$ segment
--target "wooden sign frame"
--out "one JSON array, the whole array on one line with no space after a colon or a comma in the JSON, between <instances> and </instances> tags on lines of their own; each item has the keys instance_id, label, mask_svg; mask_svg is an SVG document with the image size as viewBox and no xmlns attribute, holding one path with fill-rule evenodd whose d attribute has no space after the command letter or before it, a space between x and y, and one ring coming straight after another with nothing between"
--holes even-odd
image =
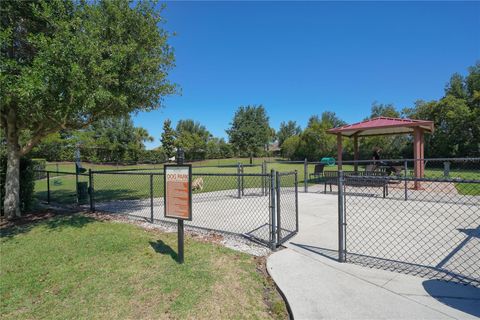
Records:
<instances>
[{"instance_id":1,"label":"wooden sign frame","mask_svg":"<svg viewBox=\"0 0 480 320\"><path fill-rule=\"evenodd\" d=\"M164 217L168 218L172 218L174 219L192 221L192 167L190 164L182 165L176 165L172 164L170 165L164 165ZM167 181L167 177L169 168L186 168L188 171L188 191L185 195L189 196L187 202L188 208L188 217L172 214L172 212L168 212L168 202L173 200L167 197L167 191L169 187Z\"/></svg>"}]
</instances>

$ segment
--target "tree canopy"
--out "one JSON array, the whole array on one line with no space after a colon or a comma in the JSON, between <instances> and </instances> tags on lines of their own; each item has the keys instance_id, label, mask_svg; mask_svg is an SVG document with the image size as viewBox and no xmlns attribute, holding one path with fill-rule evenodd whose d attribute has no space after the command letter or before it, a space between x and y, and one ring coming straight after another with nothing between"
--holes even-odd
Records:
<instances>
[{"instance_id":1,"label":"tree canopy","mask_svg":"<svg viewBox=\"0 0 480 320\"><path fill-rule=\"evenodd\" d=\"M279 146L283 146L282 145L286 139L287 140L290 137L295 135L299 135L301 133L301 129L299 125L294 121L291 120L287 122L283 121L281 122L280 127L277 134Z\"/></svg>"},{"instance_id":2,"label":"tree canopy","mask_svg":"<svg viewBox=\"0 0 480 320\"><path fill-rule=\"evenodd\" d=\"M171 126L171 120L167 118L164 122L163 127L163 131L161 135L161 141L163 149L167 156L169 158L173 157L175 153L175 132Z\"/></svg>"},{"instance_id":3,"label":"tree canopy","mask_svg":"<svg viewBox=\"0 0 480 320\"><path fill-rule=\"evenodd\" d=\"M5 212L10 216L20 215L18 200L19 188L18 181L20 156L25 155L47 135L63 130L84 128L104 118L128 114L132 112L151 110L160 107L164 96L175 93L177 88L166 79L174 63L173 51L168 42L169 34L159 27L163 22L158 9L152 3L141 1L134 3L126 0L94 1L53 0L29 1L3 0L1 4L1 37L0 76L1 122L7 141L7 162Z\"/></svg>"},{"instance_id":4,"label":"tree canopy","mask_svg":"<svg viewBox=\"0 0 480 320\"><path fill-rule=\"evenodd\" d=\"M186 159L191 160L204 159L206 151L208 142L212 136L210 132L206 128L206 127L195 121L190 119L181 120L177 123L176 130L176 141L175 143L177 147L184 149Z\"/></svg>"},{"instance_id":5,"label":"tree canopy","mask_svg":"<svg viewBox=\"0 0 480 320\"><path fill-rule=\"evenodd\" d=\"M261 105L250 105L239 107L235 114L230 127L226 132L229 136L230 143L240 152L250 156L256 155L269 141L272 136L272 131L269 125L269 120L265 108Z\"/></svg>"},{"instance_id":6,"label":"tree canopy","mask_svg":"<svg viewBox=\"0 0 480 320\"><path fill-rule=\"evenodd\" d=\"M136 162L141 160L145 161L145 142L149 142L153 141L153 137L149 134L147 130L141 127L135 127L129 115L124 117L115 117L101 120L84 129L67 131L63 131L49 135L42 142L32 149L32 156L39 157L52 161L73 161L75 149L80 149L82 159L87 159L93 162Z\"/></svg>"}]
</instances>

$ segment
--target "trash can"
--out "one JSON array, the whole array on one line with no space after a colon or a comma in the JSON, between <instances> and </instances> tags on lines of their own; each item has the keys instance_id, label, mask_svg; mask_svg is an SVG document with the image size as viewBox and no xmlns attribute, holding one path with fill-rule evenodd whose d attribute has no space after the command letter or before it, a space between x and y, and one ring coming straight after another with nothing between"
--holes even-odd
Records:
<instances>
[{"instance_id":1,"label":"trash can","mask_svg":"<svg viewBox=\"0 0 480 320\"><path fill-rule=\"evenodd\" d=\"M78 182L77 185L78 199L79 201L86 200L88 197L88 182Z\"/></svg>"}]
</instances>

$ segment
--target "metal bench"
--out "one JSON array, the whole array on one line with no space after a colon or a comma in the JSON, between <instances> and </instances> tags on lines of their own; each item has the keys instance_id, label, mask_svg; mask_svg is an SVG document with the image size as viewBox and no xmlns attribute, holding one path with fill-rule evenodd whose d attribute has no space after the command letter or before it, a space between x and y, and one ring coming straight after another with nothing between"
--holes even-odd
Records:
<instances>
[{"instance_id":1,"label":"metal bench","mask_svg":"<svg viewBox=\"0 0 480 320\"><path fill-rule=\"evenodd\" d=\"M349 186L364 187L381 187L383 190L383 197L385 198L388 194L388 181L387 176L385 172L369 172L343 171L345 177L347 177L345 184ZM338 171L324 171L324 192L326 195L327 189L327 185L331 186L330 187L330 192L332 192L332 185L338 186ZM350 176L352 178L347 178Z\"/></svg>"}]
</instances>

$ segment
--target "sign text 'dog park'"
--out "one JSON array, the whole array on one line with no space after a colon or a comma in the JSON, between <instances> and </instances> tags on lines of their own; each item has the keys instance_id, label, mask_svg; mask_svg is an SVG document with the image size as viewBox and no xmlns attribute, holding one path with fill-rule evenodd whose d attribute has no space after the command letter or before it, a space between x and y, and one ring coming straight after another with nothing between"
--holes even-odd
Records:
<instances>
[{"instance_id":1,"label":"sign text 'dog park'","mask_svg":"<svg viewBox=\"0 0 480 320\"><path fill-rule=\"evenodd\" d=\"M191 198L192 200L191 187L191 165L165 165L164 178L165 179L164 183L165 187L164 191L165 209L165 217L186 220L192 220L192 205Z\"/></svg>"}]
</instances>

